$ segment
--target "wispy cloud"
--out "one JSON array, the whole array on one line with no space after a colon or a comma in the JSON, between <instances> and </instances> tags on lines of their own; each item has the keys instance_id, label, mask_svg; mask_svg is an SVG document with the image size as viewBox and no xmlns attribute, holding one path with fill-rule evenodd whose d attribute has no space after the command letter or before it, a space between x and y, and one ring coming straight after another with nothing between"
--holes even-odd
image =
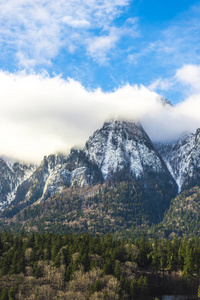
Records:
<instances>
[{"instance_id":1,"label":"wispy cloud","mask_svg":"<svg viewBox=\"0 0 200 300\"><path fill-rule=\"evenodd\" d=\"M189 8L189 10L181 13L168 23L166 29L156 29L151 36L150 34L149 39L138 41L137 47L130 50L128 57L128 62L142 67L144 65L148 70L150 69L154 80L153 85L157 85L157 89L164 90L168 88L179 89L179 85L175 86L174 83L177 78L173 77L177 69L181 68L183 65L196 64L200 64L200 21L199 23L200 15L200 4L198 3ZM155 75L157 75L159 79L155 79ZM171 79L165 79L169 77Z\"/></svg>"},{"instance_id":2,"label":"wispy cloud","mask_svg":"<svg viewBox=\"0 0 200 300\"><path fill-rule=\"evenodd\" d=\"M183 14L180 18L174 21L167 29L162 32L161 39L156 42L156 46L154 49L159 60L162 60L165 56L164 64L170 64L174 66L179 67L184 64L193 63L200 59L200 25L199 21L200 15L200 9L199 11L196 6L190 9L187 14Z\"/></svg>"},{"instance_id":3,"label":"wispy cloud","mask_svg":"<svg viewBox=\"0 0 200 300\"><path fill-rule=\"evenodd\" d=\"M161 79L163 78L159 78L157 79L151 83L148 87L150 90L154 91L160 89L158 90L166 91L170 89L174 84L174 80L172 78L168 79L170 78Z\"/></svg>"},{"instance_id":4,"label":"wispy cloud","mask_svg":"<svg viewBox=\"0 0 200 300\"><path fill-rule=\"evenodd\" d=\"M108 35L102 35L94 38L90 38L86 40L87 47L87 51L89 55L90 55L97 61L101 64L103 64L106 62L107 58L107 54L111 49L115 47L116 44L120 38L120 33L118 29L116 28L111 28L113 29L109 29L109 31Z\"/></svg>"},{"instance_id":5,"label":"wispy cloud","mask_svg":"<svg viewBox=\"0 0 200 300\"><path fill-rule=\"evenodd\" d=\"M0 2L0 43L2 51L10 51L16 58L21 66L30 68L38 64L51 64L51 60L56 57L61 49L69 51L73 51L78 47L87 48L87 52L93 56L93 58L101 56L101 52L105 58L107 52L111 49L113 44L118 40L119 36L112 34L112 22L122 13L123 9L129 5L130 0L77 0L73 1L65 0L35 0L31 1L27 0L8 0ZM108 36L103 32L104 28L108 30ZM92 46L91 38L95 44ZM88 45L84 42L88 40Z\"/></svg>"},{"instance_id":6,"label":"wispy cloud","mask_svg":"<svg viewBox=\"0 0 200 300\"><path fill-rule=\"evenodd\" d=\"M135 38L138 36L137 23L138 19L136 18L130 18L125 21L125 22L120 28L113 26L104 26L104 30L102 30L101 35L96 37L87 39L86 42L87 51L89 55L90 55L101 64L106 62L107 58L107 54L116 47L117 42L124 36L128 36L130 38Z\"/></svg>"}]
</instances>

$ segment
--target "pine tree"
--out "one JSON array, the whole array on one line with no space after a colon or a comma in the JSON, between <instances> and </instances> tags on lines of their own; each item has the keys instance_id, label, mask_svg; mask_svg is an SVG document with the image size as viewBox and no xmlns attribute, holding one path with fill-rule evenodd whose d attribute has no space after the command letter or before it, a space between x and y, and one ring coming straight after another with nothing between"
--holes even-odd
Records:
<instances>
[{"instance_id":1,"label":"pine tree","mask_svg":"<svg viewBox=\"0 0 200 300\"><path fill-rule=\"evenodd\" d=\"M6 288L3 288L2 292L1 290L0 299L3 300L9 300L8 296L8 292Z\"/></svg>"},{"instance_id":2,"label":"pine tree","mask_svg":"<svg viewBox=\"0 0 200 300\"><path fill-rule=\"evenodd\" d=\"M100 291L101 287L101 283L98 281L96 281L94 285L93 292L97 292Z\"/></svg>"},{"instance_id":3,"label":"pine tree","mask_svg":"<svg viewBox=\"0 0 200 300\"><path fill-rule=\"evenodd\" d=\"M139 249L136 257L136 261L140 267L144 267L147 266L148 262L147 253L147 243L146 236L144 235L142 235L139 245Z\"/></svg>"},{"instance_id":4,"label":"pine tree","mask_svg":"<svg viewBox=\"0 0 200 300\"><path fill-rule=\"evenodd\" d=\"M9 291L8 296L9 300L14 300L15 298L15 293L13 287L11 287Z\"/></svg>"},{"instance_id":5,"label":"pine tree","mask_svg":"<svg viewBox=\"0 0 200 300\"><path fill-rule=\"evenodd\" d=\"M192 249L189 243L188 244L186 248L186 254L184 262L184 274L187 278L191 278L194 272L194 268L193 257Z\"/></svg>"},{"instance_id":6,"label":"pine tree","mask_svg":"<svg viewBox=\"0 0 200 300\"><path fill-rule=\"evenodd\" d=\"M158 241L156 237L154 240L153 247L153 251L151 253L152 261L151 265L152 264L153 269L157 271L158 269L159 271L160 262L159 258L158 245Z\"/></svg>"},{"instance_id":7,"label":"pine tree","mask_svg":"<svg viewBox=\"0 0 200 300\"><path fill-rule=\"evenodd\" d=\"M103 295L103 300L107 300L107 295L106 290Z\"/></svg>"},{"instance_id":8,"label":"pine tree","mask_svg":"<svg viewBox=\"0 0 200 300\"><path fill-rule=\"evenodd\" d=\"M71 262L67 268L65 277L65 281L68 282L70 281L73 271L72 272L73 268L73 264Z\"/></svg>"},{"instance_id":9,"label":"pine tree","mask_svg":"<svg viewBox=\"0 0 200 300\"><path fill-rule=\"evenodd\" d=\"M115 267L114 272L115 277L119 280L120 278L121 273L120 268L120 262L117 262Z\"/></svg>"},{"instance_id":10,"label":"pine tree","mask_svg":"<svg viewBox=\"0 0 200 300\"><path fill-rule=\"evenodd\" d=\"M59 253L56 258L54 264L54 266L58 268L59 267L60 267L61 253Z\"/></svg>"},{"instance_id":11,"label":"pine tree","mask_svg":"<svg viewBox=\"0 0 200 300\"><path fill-rule=\"evenodd\" d=\"M171 241L168 241L167 248L167 265L169 269L170 273L171 271L175 271L175 273L178 269L179 262L178 261L178 249L173 245Z\"/></svg>"},{"instance_id":12,"label":"pine tree","mask_svg":"<svg viewBox=\"0 0 200 300\"><path fill-rule=\"evenodd\" d=\"M37 279L41 277L42 276L42 272L40 268L41 267L39 267L37 262L35 262L34 267L34 275L36 279L37 277Z\"/></svg>"},{"instance_id":13,"label":"pine tree","mask_svg":"<svg viewBox=\"0 0 200 300\"><path fill-rule=\"evenodd\" d=\"M140 276L137 283L139 290L139 292L143 298L144 297L147 295L148 291L148 287L147 278L144 276L145 277L141 276Z\"/></svg>"},{"instance_id":14,"label":"pine tree","mask_svg":"<svg viewBox=\"0 0 200 300\"><path fill-rule=\"evenodd\" d=\"M130 288L130 294L132 297L134 299L136 295L137 290L137 286L135 278L134 277L131 281Z\"/></svg>"},{"instance_id":15,"label":"pine tree","mask_svg":"<svg viewBox=\"0 0 200 300\"><path fill-rule=\"evenodd\" d=\"M198 297L200 300L200 286L199 284L198 291Z\"/></svg>"},{"instance_id":16,"label":"pine tree","mask_svg":"<svg viewBox=\"0 0 200 300\"><path fill-rule=\"evenodd\" d=\"M112 263L111 259L107 258L104 264L102 273L105 275L112 274L113 268L112 267Z\"/></svg>"}]
</instances>

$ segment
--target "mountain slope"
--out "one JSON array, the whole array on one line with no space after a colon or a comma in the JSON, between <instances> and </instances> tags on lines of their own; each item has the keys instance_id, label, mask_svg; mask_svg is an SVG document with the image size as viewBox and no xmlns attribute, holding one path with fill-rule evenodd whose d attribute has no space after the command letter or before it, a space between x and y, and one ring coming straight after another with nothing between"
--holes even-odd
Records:
<instances>
[{"instance_id":1,"label":"mountain slope","mask_svg":"<svg viewBox=\"0 0 200 300\"><path fill-rule=\"evenodd\" d=\"M11 207L4 210L3 214L0 215L0 230L10 230L19 234L21 230L28 231L37 231L42 232L46 230L56 233L72 232L75 231L78 233L82 232L97 233L108 233L111 231L117 235L131 237L135 232L149 228L150 225L159 222L159 212L165 213L161 209L157 203L157 198L153 198L148 195L140 183L132 181L127 181L123 182L114 182L95 185L90 187L86 186L80 189L79 187L71 187L63 189L61 193L57 193L43 201L23 208L16 212L16 207Z\"/></svg>"},{"instance_id":2,"label":"mountain slope","mask_svg":"<svg viewBox=\"0 0 200 300\"><path fill-rule=\"evenodd\" d=\"M96 164L100 169L105 180L112 178L116 178L119 180L129 179L140 184L145 193L145 199L149 199L150 203L154 203L155 217L154 221L162 218L165 209L168 208L171 198L175 196L177 192L177 186L173 178L169 172L163 160L160 156L140 124L122 121L112 121L104 124L102 128L98 130L90 137L85 146L84 151L89 160Z\"/></svg>"},{"instance_id":3,"label":"mountain slope","mask_svg":"<svg viewBox=\"0 0 200 300\"><path fill-rule=\"evenodd\" d=\"M7 209L2 213L1 218L8 218L7 224L21 220L23 224L31 222L25 229L29 230L31 226L41 227L40 216L44 222L51 222L47 227L52 230L56 221L67 230L74 229L72 222L81 229L92 227L89 221L98 223L98 232L107 232L112 229L118 232L123 229L128 230L132 227L149 225L160 221L169 205L171 198L177 195L177 186L165 164L140 124L121 121L112 121L106 123L89 138L83 150L72 150L69 156L61 155L45 157L40 165L28 180L26 180L18 187L15 199ZM107 220L105 225L103 219Z\"/></svg>"},{"instance_id":4,"label":"mountain slope","mask_svg":"<svg viewBox=\"0 0 200 300\"><path fill-rule=\"evenodd\" d=\"M196 185L200 185L200 129L197 129L196 134L190 133L185 134L178 140L173 142L169 142L161 143L155 145L160 154L163 158L167 166L177 183L179 188L179 192L184 189L190 188Z\"/></svg>"},{"instance_id":5,"label":"mountain slope","mask_svg":"<svg viewBox=\"0 0 200 300\"><path fill-rule=\"evenodd\" d=\"M199 215L200 209L200 188L196 186L195 187L182 191L177 197L172 200L169 208L166 212L162 222L158 225L158 232L165 233L163 234L167 237L172 234L176 234L190 237L193 236L200 236L200 213Z\"/></svg>"},{"instance_id":6,"label":"mountain slope","mask_svg":"<svg viewBox=\"0 0 200 300\"><path fill-rule=\"evenodd\" d=\"M9 211L9 216L12 216L19 212L22 209L38 201L42 201L50 197L56 193L61 193L64 188L72 186L79 186L80 188L86 185L91 185L103 181L101 174L97 166L90 163L85 155L82 151L78 150L72 150L69 156L63 155L62 154L52 155L45 157L39 166L28 179L24 181L18 186L15 197L10 206Z\"/></svg>"},{"instance_id":7,"label":"mountain slope","mask_svg":"<svg viewBox=\"0 0 200 300\"><path fill-rule=\"evenodd\" d=\"M158 154L149 138L139 123L135 123L120 121L112 121L110 122L106 122L101 129L97 130L89 139L86 143L84 151L89 160L97 164L100 169L105 180L107 179L116 173L122 171L123 169L127 169L133 177L138 178L143 176L147 173L153 172L158 173L166 173L170 176L168 171L162 159Z\"/></svg>"},{"instance_id":8,"label":"mountain slope","mask_svg":"<svg viewBox=\"0 0 200 300\"><path fill-rule=\"evenodd\" d=\"M59 166L55 166L53 170L48 177L45 184L41 201L56 193L62 191L63 187L77 186L82 187L88 185L90 186L99 182L102 182L103 180L101 173L97 166L88 161L88 160L84 153L80 150L72 150L69 156L65 158L65 161Z\"/></svg>"},{"instance_id":9,"label":"mountain slope","mask_svg":"<svg viewBox=\"0 0 200 300\"><path fill-rule=\"evenodd\" d=\"M3 210L15 197L16 191L19 185L31 175L34 171L36 167L33 165L29 164L25 164L13 161L12 163L4 158L0 158L0 210Z\"/></svg>"},{"instance_id":10,"label":"mountain slope","mask_svg":"<svg viewBox=\"0 0 200 300\"><path fill-rule=\"evenodd\" d=\"M0 159L0 203L1 209L3 208L7 201L7 197L9 193L11 193L14 188L15 188L16 182L15 174L14 173L5 162L4 160Z\"/></svg>"}]
</instances>

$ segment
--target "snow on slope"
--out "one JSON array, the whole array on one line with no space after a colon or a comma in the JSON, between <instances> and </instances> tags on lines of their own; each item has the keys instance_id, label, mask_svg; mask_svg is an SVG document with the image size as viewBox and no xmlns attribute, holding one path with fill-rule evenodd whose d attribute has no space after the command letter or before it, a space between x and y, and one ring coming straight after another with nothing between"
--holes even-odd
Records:
<instances>
[{"instance_id":1,"label":"snow on slope","mask_svg":"<svg viewBox=\"0 0 200 300\"><path fill-rule=\"evenodd\" d=\"M189 187L193 185L198 184L198 180L200 179L200 129L197 129L196 134L190 133L185 133L179 140L171 142L157 143L155 146L160 154L163 158L169 170L176 181L179 188L179 193L183 189Z\"/></svg>"},{"instance_id":2,"label":"snow on slope","mask_svg":"<svg viewBox=\"0 0 200 300\"><path fill-rule=\"evenodd\" d=\"M63 188L75 185L80 187L97 183L101 183L119 172L124 170L133 177L139 179L143 178L142 185L151 187L152 182L156 182L161 191L166 184L175 194L176 185L163 160L154 147L148 136L143 129L140 123L135 123L115 120L110 122L106 122L101 129L97 130L88 140L83 151L79 150L72 150L68 156L62 154L52 155L44 158L39 167L37 168L9 162L9 166L4 162L9 177L14 174L18 174L18 180L12 188L8 189L6 202L4 206L14 200L15 203L23 201L32 203L38 200L42 201L57 192L61 192Z\"/></svg>"},{"instance_id":3,"label":"snow on slope","mask_svg":"<svg viewBox=\"0 0 200 300\"><path fill-rule=\"evenodd\" d=\"M33 166L35 165L16 162L15 160L4 157L1 157L0 160L0 211L2 210L14 200L18 186L25 180L30 177L36 168L36 166Z\"/></svg>"},{"instance_id":4,"label":"snow on slope","mask_svg":"<svg viewBox=\"0 0 200 300\"><path fill-rule=\"evenodd\" d=\"M116 121L106 122L101 129L97 130L89 139L85 146L84 151L89 160L97 164L101 171L104 179L105 180L115 173L124 169L125 168L129 168L133 176L137 178L142 176L147 169L156 172L164 172L165 166L155 150L149 138L139 123L134 123L114 120Z\"/></svg>"}]
</instances>

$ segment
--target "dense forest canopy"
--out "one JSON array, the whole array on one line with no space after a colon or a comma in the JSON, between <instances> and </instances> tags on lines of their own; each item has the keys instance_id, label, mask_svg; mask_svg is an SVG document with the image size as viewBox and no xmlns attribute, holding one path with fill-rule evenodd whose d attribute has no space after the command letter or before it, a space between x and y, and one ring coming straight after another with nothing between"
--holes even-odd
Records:
<instances>
[{"instance_id":1,"label":"dense forest canopy","mask_svg":"<svg viewBox=\"0 0 200 300\"><path fill-rule=\"evenodd\" d=\"M114 239L111 234L93 236L87 233L82 235L71 234L33 233L27 234L23 232L17 237L8 232L0 234L0 299L33 299L56 299L57 295L64 299L154 299L164 294L197 294L200 271L200 238L194 238L189 240L176 237L171 240L162 240L155 238L149 241L144 234L139 239L132 240Z\"/></svg>"}]
</instances>

